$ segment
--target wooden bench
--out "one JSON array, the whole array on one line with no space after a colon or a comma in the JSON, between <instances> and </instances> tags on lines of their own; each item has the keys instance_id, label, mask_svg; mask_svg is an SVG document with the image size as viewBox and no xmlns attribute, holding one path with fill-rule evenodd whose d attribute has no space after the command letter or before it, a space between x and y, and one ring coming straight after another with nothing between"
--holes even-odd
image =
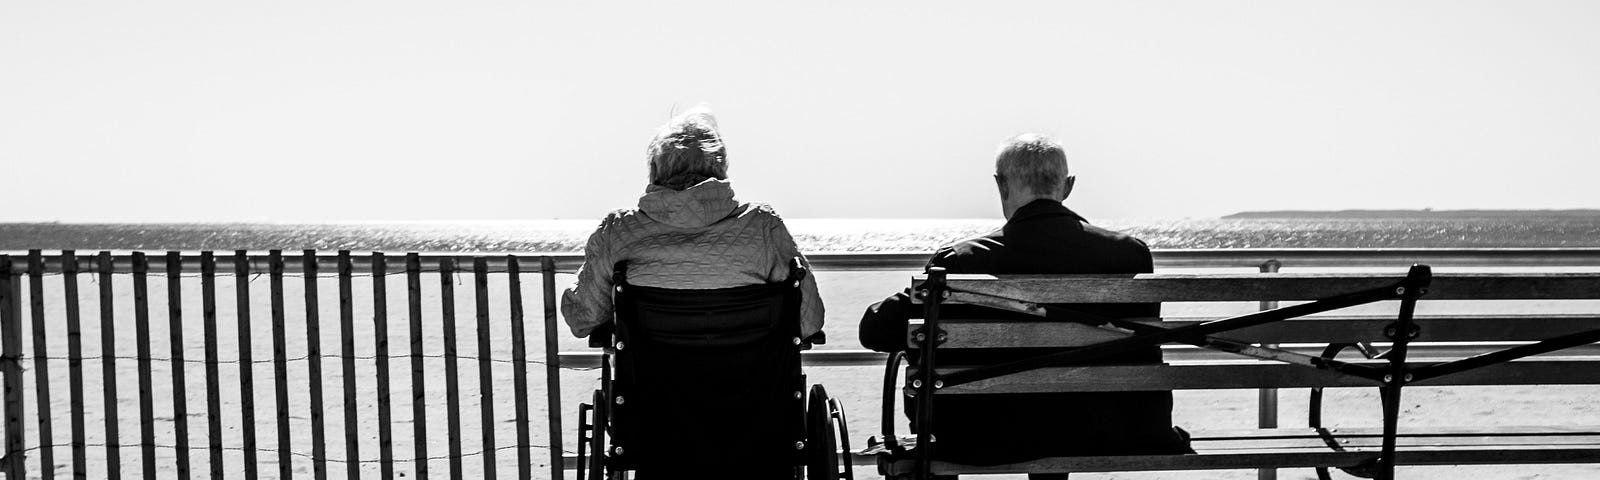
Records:
<instances>
[{"instance_id":1,"label":"wooden bench","mask_svg":"<svg viewBox=\"0 0 1600 480\"><path fill-rule=\"evenodd\" d=\"M947 275L937 270L915 278L912 285L926 317L907 328L908 346L914 347L901 392L892 392L898 368L892 359L886 378L884 433L860 453L878 455L880 472L890 477L965 474L1337 467L1390 479L1395 465L1600 463L1600 425L1549 427L1454 426L1447 428L1397 428L1401 398L1406 386L1511 385L1600 385L1600 354L1585 346L1600 340L1600 315L1478 315L1414 316L1417 301L1600 299L1600 274L1432 274L1427 266L1415 266L1406 274L1150 274L1115 276L1031 276ZM923 416L932 395L1263 388L1313 388L1310 427L1193 432L1194 454L1046 458L1008 465L976 466L937 461L930 456L927 426L949 412ZM1049 304L1240 301L1306 302L1223 319L1105 319ZM1382 428L1324 428L1315 410L1323 387L1377 387L1382 399ZM1232 359L1168 360L1160 365L1058 366L1070 362L1154 344L1191 345L1231 354ZM936 363L939 350L1079 346L1012 363L974 367ZM1048 321L940 319L940 305L971 304L1032 314ZM919 403L918 438L894 435L894 395ZM1310 315L1395 299L1399 305L1387 317ZM1337 354L1347 345L1372 355ZM1302 344L1297 348L1276 348L1280 344Z\"/></svg>"}]
</instances>

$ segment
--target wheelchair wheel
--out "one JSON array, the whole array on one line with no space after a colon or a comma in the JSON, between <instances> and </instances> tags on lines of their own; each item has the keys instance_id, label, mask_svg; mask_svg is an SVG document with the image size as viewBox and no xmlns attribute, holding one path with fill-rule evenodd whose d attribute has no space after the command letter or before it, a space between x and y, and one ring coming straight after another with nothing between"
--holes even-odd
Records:
<instances>
[{"instance_id":1,"label":"wheelchair wheel","mask_svg":"<svg viewBox=\"0 0 1600 480\"><path fill-rule=\"evenodd\" d=\"M843 469L843 478L847 480L853 480L853 464L852 451L849 441L849 433L842 403L837 399L830 398L828 402L830 419L836 428L838 441L841 453L841 459L840 464Z\"/></svg>"},{"instance_id":2,"label":"wheelchair wheel","mask_svg":"<svg viewBox=\"0 0 1600 480\"><path fill-rule=\"evenodd\" d=\"M853 467L848 458L848 433L841 403L829 397L822 385L813 385L809 393L806 412L806 429L808 440L806 456L806 479L811 480L836 480L853 478ZM844 448L845 456L840 454L841 441Z\"/></svg>"}]
</instances>

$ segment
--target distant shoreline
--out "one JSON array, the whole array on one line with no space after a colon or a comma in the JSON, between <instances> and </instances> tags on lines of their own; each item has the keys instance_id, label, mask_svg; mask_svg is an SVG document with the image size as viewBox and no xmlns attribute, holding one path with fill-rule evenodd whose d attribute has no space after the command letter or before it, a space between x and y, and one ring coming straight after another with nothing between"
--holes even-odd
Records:
<instances>
[{"instance_id":1,"label":"distant shoreline","mask_svg":"<svg viewBox=\"0 0 1600 480\"><path fill-rule=\"evenodd\" d=\"M1397 218L1426 218L1430 219L1451 218L1591 218L1600 217L1600 209L1523 210L1439 210L1423 209L1421 210L1348 210L1326 211L1296 210L1254 211L1236 213L1219 217L1227 220L1246 219L1374 219Z\"/></svg>"}]
</instances>

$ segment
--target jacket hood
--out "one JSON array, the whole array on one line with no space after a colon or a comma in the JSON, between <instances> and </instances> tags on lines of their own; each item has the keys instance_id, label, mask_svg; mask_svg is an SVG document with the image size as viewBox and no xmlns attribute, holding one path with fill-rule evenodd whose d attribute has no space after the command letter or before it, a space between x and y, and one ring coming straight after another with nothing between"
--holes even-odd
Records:
<instances>
[{"instance_id":1,"label":"jacket hood","mask_svg":"<svg viewBox=\"0 0 1600 480\"><path fill-rule=\"evenodd\" d=\"M672 226L686 228L696 228L710 225L730 216L739 207L730 184L727 180L708 179L682 190L677 190L650 184L645 194L640 197L638 206L641 212L652 219Z\"/></svg>"}]
</instances>

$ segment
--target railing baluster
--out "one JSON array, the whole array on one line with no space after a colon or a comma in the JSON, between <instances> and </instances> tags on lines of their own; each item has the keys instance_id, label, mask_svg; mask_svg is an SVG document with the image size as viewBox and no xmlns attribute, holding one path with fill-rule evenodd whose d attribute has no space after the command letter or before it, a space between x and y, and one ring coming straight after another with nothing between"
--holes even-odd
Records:
<instances>
[{"instance_id":1,"label":"railing baluster","mask_svg":"<svg viewBox=\"0 0 1600 480\"><path fill-rule=\"evenodd\" d=\"M1278 389L1272 388L1258 389L1258 428L1266 429L1277 428L1279 408ZM1278 260L1270 260L1259 265L1259 272L1264 273L1277 273L1282 265ZM1274 480L1278 478L1277 469L1269 468L1262 468L1257 471L1257 480ZM1280 302L1274 301L1261 301L1258 309L1264 311L1278 308ZM1271 348L1278 348L1277 344L1266 344L1262 347Z\"/></svg>"},{"instance_id":2,"label":"railing baluster","mask_svg":"<svg viewBox=\"0 0 1600 480\"><path fill-rule=\"evenodd\" d=\"M529 420L525 330L519 265L517 256L507 255L508 290L512 343L513 379L515 407L515 421L517 437L518 480L527 480L531 478L531 467L532 463L530 446L531 442Z\"/></svg>"},{"instance_id":3,"label":"railing baluster","mask_svg":"<svg viewBox=\"0 0 1600 480\"><path fill-rule=\"evenodd\" d=\"M360 480L359 443L356 402L357 396L355 378L354 323L352 297L352 264L349 250L339 250L337 260L340 316L341 330L341 356L343 383L345 450L347 476L351 480Z\"/></svg>"},{"instance_id":4,"label":"railing baluster","mask_svg":"<svg viewBox=\"0 0 1600 480\"><path fill-rule=\"evenodd\" d=\"M190 471L189 439L183 331L181 282L182 268L182 260L179 252L169 251L166 256L169 328L173 390L174 431L176 450L177 478L186 479L191 478Z\"/></svg>"},{"instance_id":5,"label":"railing baluster","mask_svg":"<svg viewBox=\"0 0 1600 480\"><path fill-rule=\"evenodd\" d=\"M564 457L561 439L564 434L561 430L561 404L559 347L557 341L557 306L554 294L555 276L555 263L553 257L543 256L540 265L543 296L545 353L546 361L547 396L551 411L549 413L550 447L552 478L563 478L562 472Z\"/></svg>"},{"instance_id":6,"label":"railing baluster","mask_svg":"<svg viewBox=\"0 0 1600 480\"><path fill-rule=\"evenodd\" d=\"M293 471L290 432L287 378L287 363L284 298L283 291L284 266L281 250L269 250L270 299L272 323L274 374L275 392L276 426L278 453L278 470L280 479L291 479Z\"/></svg>"},{"instance_id":7,"label":"railing baluster","mask_svg":"<svg viewBox=\"0 0 1600 480\"><path fill-rule=\"evenodd\" d=\"M206 377L206 387L208 428L209 470L213 480L220 480L223 476L223 460L220 393L220 377L218 361L218 351L215 282L215 257L213 251L203 251L201 255L202 283L202 312L204 335L204 365Z\"/></svg>"},{"instance_id":8,"label":"railing baluster","mask_svg":"<svg viewBox=\"0 0 1600 480\"><path fill-rule=\"evenodd\" d=\"M99 302L101 317L101 343L107 455L106 467L108 480L121 480L120 432L117 408L117 374L115 364L115 346L113 276L113 263L110 251L103 251L98 254Z\"/></svg>"},{"instance_id":9,"label":"railing baluster","mask_svg":"<svg viewBox=\"0 0 1600 480\"><path fill-rule=\"evenodd\" d=\"M480 407L482 415L481 434L482 441L484 478L497 478L495 448L492 367L492 353L490 349L490 320L488 286L488 270L486 257L476 257L473 264L474 274L477 326L480 400Z\"/></svg>"},{"instance_id":10,"label":"railing baluster","mask_svg":"<svg viewBox=\"0 0 1600 480\"><path fill-rule=\"evenodd\" d=\"M441 287L441 303L443 332L447 411L447 437L449 453L448 461L451 480L460 480L462 476L462 459L459 391L457 371L457 359L456 330L454 302L454 260L450 258L442 258L439 263Z\"/></svg>"},{"instance_id":11,"label":"railing baluster","mask_svg":"<svg viewBox=\"0 0 1600 480\"><path fill-rule=\"evenodd\" d=\"M148 295L148 260L144 252L134 252L132 258L133 285L135 305L136 360L139 382L140 436L143 478L154 478L156 474L155 439L154 433L155 425L153 399L153 380Z\"/></svg>"},{"instance_id":12,"label":"railing baluster","mask_svg":"<svg viewBox=\"0 0 1600 480\"><path fill-rule=\"evenodd\" d=\"M423 356L423 331L422 322L420 274L421 267L419 254L409 253L406 258L406 263L408 298L408 308L410 324L409 332L412 388L412 398L415 460L414 465L415 475L418 480L426 480L428 476L427 443L427 433L424 391L425 379Z\"/></svg>"},{"instance_id":13,"label":"railing baluster","mask_svg":"<svg viewBox=\"0 0 1600 480\"><path fill-rule=\"evenodd\" d=\"M86 435L82 364L83 357L81 339L81 318L79 292L77 278L79 266L75 251L67 250L62 252L61 260L63 276L63 295L65 302L67 322L68 356L72 441L73 479L87 479L87 466Z\"/></svg>"},{"instance_id":14,"label":"railing baluster","mask_svg":"<svg viewBox=\"0 0 1600 480\"><path fill-rule=\"evenodd\" d=\"M12 272L13 262L9 255L0 255L0 373L3 377L5 429L5 448L0 459L8 480L21 480L25 479L22 374L20 366L21 346L21 323L19 311L13 308L19 301L13 291L14 284L19 281Z\"/></svg>"},{"instance_id":15,"label":"railing baluster","mask_svg":"<svg viewBox=\"0 0 1600 480\"><path fill-rule=\"evenodd\" d=\"M250 270L248 252L244 250L237 250L234 254L237 333L238 337L238 357L241 393L240 398L241 422L241 433L243 437L244 473L246 480L256 480L258 476L258 461L254 401L253 369L249 279Z\"/></svg>"},{"instance_id":16,"label":"railing baluster","mask_svg":"<svg viewBox=\"0 0 1600 480\"><path fill-rule=\"evenodd\" d=\"M50 394L50 376L48 372L48 361L46 329L43 295L43 266L42 251L30 249L28 257L28 267L30 302L33 336L33 352L36 378L35 385L37 406L36 411L39 423L40 468L43 478L54 478L55 461ZM19 291L17 285L13 283L13 292Z\"/></svg>"},{"instance_id":17,"label":"railing baluster","mask_svg":"<svg viewBox=\"0 0 1600 480\"><path fill-rule=\"evenodd\" d=\"M392 419L389 368L390 359L388 345L389 340L387 324L386 260L384 254L380 252L372 253L373 311L375 346L379 434L379 454L380 478L387 480L394 478L391 423Z\"/></svg>"},{"instance_id":18,"label":"railing baluster","mask_svg":"<svg viewBox=\"0 0 1600 480\"><path fill-rule=\"evenodd\" d=\"M323 400L321 368L321 347L320 324L318 308L318 284L316 250L308 250L303 251L303 269L305 292L306 331L308 352L308 367L312 437L313 475L316 480L325 480L327 462L323 413Z\"/></svg>"}]
</instances>

